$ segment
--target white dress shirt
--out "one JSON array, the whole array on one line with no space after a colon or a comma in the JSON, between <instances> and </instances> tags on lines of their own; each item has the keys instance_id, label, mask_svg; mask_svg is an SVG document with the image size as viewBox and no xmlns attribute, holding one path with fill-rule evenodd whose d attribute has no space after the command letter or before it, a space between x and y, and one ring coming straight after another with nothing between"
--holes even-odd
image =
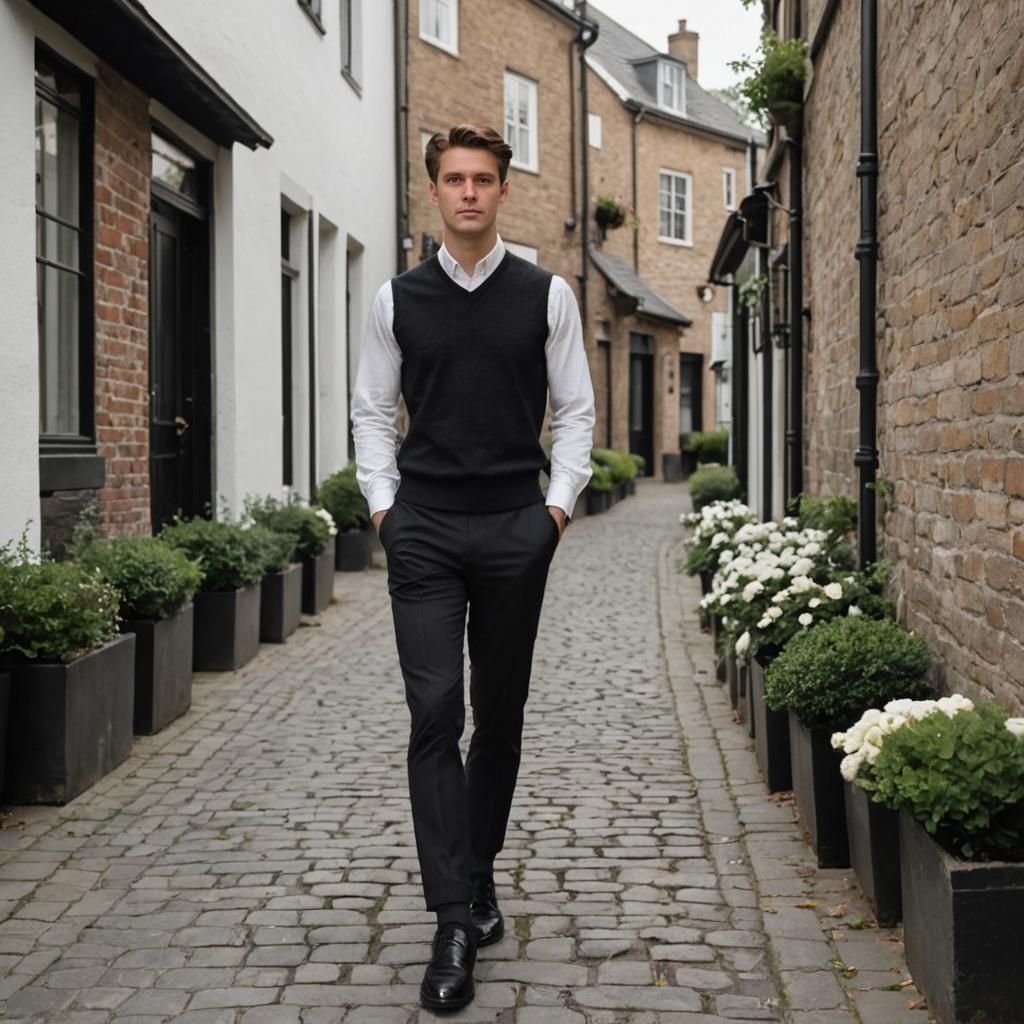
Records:
<instances>
[{"instance_id":1,"label":"white dress shirt","mask_svg":"<svg viewBox=\"0 0 1024 1024\"><path fill-rule=\"evenodd\" d=\"M562 276L552 275L548 299L548 337L545 345L552 433L551 474L545 504L559 506L570 517L577 499L592 475L590 456L595 415L593 389L584 346L581 318L574 293ZM394 305L390 279L379 288L370 310L352 398L352 419L356 458L356 478L372 515L391 506L401 478L396 463L396 419L401 388L401 352L393 332ZM484 282L503 259L506 249L499 235L494 247L477 265L469 276L443 244L438 253L439 263L452 280L470 292Z\"/></svg>"}]
</instances>

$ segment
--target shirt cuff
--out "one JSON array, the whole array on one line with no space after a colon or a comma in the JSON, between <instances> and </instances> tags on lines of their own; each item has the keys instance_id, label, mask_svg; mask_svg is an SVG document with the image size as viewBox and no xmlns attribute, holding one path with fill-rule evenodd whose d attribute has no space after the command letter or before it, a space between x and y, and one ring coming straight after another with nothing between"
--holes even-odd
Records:
<instances>
[{"instance_id":1,"label":"shirt cuff","mask_svg":"<svg viewBox=\"0 0 1024 1024\"><path fill-rule=\"evenodd\" d=\"M381 487L372 492L367 498L370 516L372 517L376 512L390 508L395 499L395 490L389 487Z\"/></svg>"},{"instance_id":2,"label":"shirt cuff","mask_svg":"<svg viewBox=\"0 0 1024 1024\"><path fill-rule=\"evenodd\" d=\"M576 499L572 488L569 484L558 481L554 481L549 484L545 500L545 505L554 505L563 509L568 517L571 517Z\"/></svg>"}]
</instances>

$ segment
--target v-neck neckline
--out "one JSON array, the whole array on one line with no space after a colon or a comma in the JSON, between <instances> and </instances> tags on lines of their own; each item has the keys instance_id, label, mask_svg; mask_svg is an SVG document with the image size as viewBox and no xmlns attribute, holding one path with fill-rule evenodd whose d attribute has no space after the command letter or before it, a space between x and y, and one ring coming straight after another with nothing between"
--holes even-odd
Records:
<instances>
[{"instance_id":1,"label":"v-neck neckline","mask_svg":"<svg viewBox=\"0 0 1024 1024\"><path fill-rule=\"evenodd\" d=\"M501 260L482 283L472 290L465 288L454 280L447 272L436 253L432 258L437 271L450 288L461 294L466 301L475 302L479 295L490 287L492 282L505 270L510 260L511 253L507 248Z\"/></svg>"}]
</instances>

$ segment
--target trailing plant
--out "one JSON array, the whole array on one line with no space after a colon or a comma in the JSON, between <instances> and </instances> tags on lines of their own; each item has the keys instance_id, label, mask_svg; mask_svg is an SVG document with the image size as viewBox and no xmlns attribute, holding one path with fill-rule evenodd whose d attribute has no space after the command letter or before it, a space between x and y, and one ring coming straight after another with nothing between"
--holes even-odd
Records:
<instances>
[{"instance_id":1,"label":"trailing plant","mask_svg":"<svg viewBox=\"0 0 1024 1024\"><path fill-rule=\"evenodd\" d=\"M807 44L799 37L783 40L769 26L763 30L758 55L729 62L732 70L746 76L740 84L739 90L754 116L778 119L799 110L803 96L803 87L807 72Z\"/></svg>"},{"instance_id":2,"label":"trailing plant","mask_svg":"<svg viewBox=\"0 0 1024 1024\"><path fill-rule=\"evenodd\" d=\"M635 227L638 222L633 208L624 204L614 196L607 194L602 194L595 197L595 219L602 228L617 228L627 224L631 227Z\"/></svg>"},{"instance_id":3,"label":"trailing plant","mask_svg":"<svg viewBox=\"0 0 1024 1024\"><path fill-rule=\"evenodd\" d=\"M730 466L725 467L705 466L692 473L689 479L689 490L694 509L698 511L712 502L739 498L742 489L735 468Z\"/></svg>"},{"instance_id":4,"label":"trailing plant","mask_svg":"<svg viewBox=\"0 0 1024 1024\"><path fill-rule=\"evenodd\" d=\"M25 660L68 663L117 637L119 617L118 592L97 569L89 569L72 562L56 562L47 555L36 556L29 547L26 533L16 546L9 543L0 548L0 660L10 663Z\"/></svg>"},{"instance_id":5,"label":"trailing plant","mask_svg":"<svg viewBox=\"0 0 1024 1024\"><path fill-rule=\"evenodd\" d=\"M356 479L354 462L350 462L345 468L330 475L317 487L315 494L315 501L330 513L339 531L350 532L363 530L370 522L369 508Z\"/></svg>"},{"instance_id":6,"label":"trailing plant","mask_svg":"<svg viewBox=\"0 0 1024 1024\"><path fill-rule=\"evenodd\" d=\"M263 542L258 534L253 534L241 524L197 518L187 520L176 518L174 522L165 526L159 536L163 542L183 552L200 566L203 576L201 589L207 591L231 591L258 582L265 573L266 553Z\"/></svg>"},{"instance_id":7,"label":"trailing plant","mask_svg":"<svg viewBox=\"0 0 1024 1024\"><path fill-rule=\"evenodd\" d=\"M889 620L847 616L824 622L792 637L768 668L765 675L765 702L771 709L790 709L807 728L840 729L857 720L865 710L898 698L923 698L931 691L923 679L931 663L931 655L923 640Z\"/></svg>"},{"instance_id":8,"label":"trailing plant","mask_svg":"<svg viewBox=\"0 0 1024 1024\"><path fill-rule=\"evenodd\" d=\"M317 557L326 549L330 539L337 531L333 518L326 509L301 504L293 493L287 502L281 502L271 497L247 497L244 504L244 520L260 524L278 533L291 535L294 539L296 549L302 556Z\"/></svg>"},{"instance_id":9,"label":"trailing plant","mask_svg":"<svg viewBox=\"0 0 1024 1024\"><path fill-rule=\"evenodd\" d=\"M711 432L694 431L689 435L685 444L685 450L696 454L698 464L713 463L724 464L728 459L729 431L728 428Z\"/></svg>"},{"instance_id":10,"label":"trailing plant","mask_svg":"<svg viewBox=\"0 0 1024 1024\"><path fill-rule=\"evenodd\" d=\"M184 552L165 543L160 538L148 536L99 539L84 531L76 531L68 550L70 558L89 572L96 570L118 591L122 618L130 620L159 620L171 617L191 602L203 579L202 568Z\"/></svg>"},{"instance_id":11,"label":"trailing plant","mask_svg":"<svg viewBox=\"0 0 1024 1024\"><path fill-rule=\"evenodd\" d=\"M920 717L911 717L884 736L870 770L857 773L856 780L876 801L896 810L905 810L953 854L969 860L1024 860L1024 719L1008 719L1004 711L992 701L962 709L951 715L937 708Z\"/></svg>"},{"instance_id":12,"label":"trailing plant","mask_svg":"<svg viewBox=\"0 0 1024 1024\"><path fill-rule=\"evenodd\" d=\"M768 283L768 277L765 273L747 279L739 287L739 301L745 306L752 309L757 307L761 301L764 290Z\"/></svg>"}]
</instances>

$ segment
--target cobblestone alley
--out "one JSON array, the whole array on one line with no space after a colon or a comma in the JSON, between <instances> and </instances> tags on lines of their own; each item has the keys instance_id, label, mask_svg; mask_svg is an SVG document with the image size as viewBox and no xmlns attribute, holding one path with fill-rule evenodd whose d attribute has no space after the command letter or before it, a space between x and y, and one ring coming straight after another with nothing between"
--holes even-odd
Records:
<instances>
[{"instance_id":1,"label":"cobblestone alley","mask_svg":"<svg viewBox=\"0 0 1024 1024\"><path fill-rule=\"evenodd\" d=\"M280 649L268 647L240 673L197 676L192 711L157 737L136 740L132 757L68 807L9 808L0 839L0 1006L10 1022L246 1024L407 1024L438 1019L418 1005L417 993L435 925L423 906L408 806L405 760L408 723L380 554L377 569L337 577L337 603ZM928 1021L907 978L897 934L875 928L846 871L815 871L788 802L765 796L744 729L733 723L722 688L713 681L710 640L696 622L697 585L679 574L683 533L677 515L690 507L684 486L641 481L637 494L604 515L574 522L554 557L537 647L516 802L496 876L507 936L478 954L476 1001L453 1019L524 1024L705 1024L723 1020L890 1024Z\"/></svg>"}]
</instances>

